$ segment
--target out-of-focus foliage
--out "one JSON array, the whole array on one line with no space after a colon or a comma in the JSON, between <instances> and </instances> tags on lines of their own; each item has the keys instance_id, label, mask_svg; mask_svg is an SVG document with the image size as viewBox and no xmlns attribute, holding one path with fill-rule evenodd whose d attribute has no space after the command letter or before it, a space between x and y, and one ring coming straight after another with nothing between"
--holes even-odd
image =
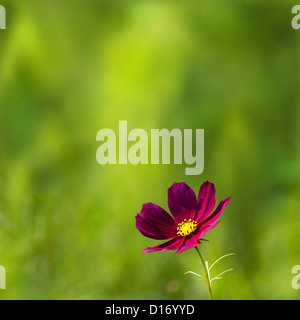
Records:
<instances>
[{"instance_id":1,"label":"out-of-focus foliage","mask_svg":"<svg viewBox=\"0 0 300 320\"><path fill-rule=\"evenodd\" d=\"M298 299L300 293L291 286L291 268L300 262L299 234L300 226L300 172L299 43L300 31L293 30L290 25L292 1L175 1L55 0L49 1L31 0L23 1L1 1L7 11L7 30L0 30L0 264L6 267L7 290L0 290L0 298L6 299L205 299L207 294L203 282L183 273L190 269L201 274L201 264L194 249L175 255L171 252L140 253L145 247L158 244L155 240L144 238L135 228L135 216L145 202L154 202L167 209L167 189L175 182L185 181L197 192L203 181L208 180L216 184L218 202L229 195L233 198L224 211L221 223L206 235L207 240L199 248L209 263L229 252L237 253L220 264L220 271L233 266L234 270L212 285L214 297L218 299ZM205 128L205 170L201 176L184 176L184 165L114 165L100 166L96 161L96 132L102 128L111 128L118 132L118 120L128 120L128 129L143 128L149 132L151 128Z\"/></svg>"}]
</instances>

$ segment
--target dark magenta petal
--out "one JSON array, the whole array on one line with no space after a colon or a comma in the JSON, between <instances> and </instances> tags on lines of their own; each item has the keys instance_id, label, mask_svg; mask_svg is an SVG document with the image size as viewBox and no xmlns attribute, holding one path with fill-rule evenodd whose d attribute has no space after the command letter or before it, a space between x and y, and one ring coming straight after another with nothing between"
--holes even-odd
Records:
<instances>
[{"instance_id":1,"label":"dark magenta petal","mask_svg":"<svg viewBox=\"0 0 300 320\"><path fill-rule=\"evenodd\" d=\"M218 206L215 210L211 215L201 222L201 227L205 227L211 225L214 221L218 219L221 214L222 214L223 210L228 203L230 201L231 197L229 197L220 202Z\"/></svg>"},{"instance_id":2,"label":"dark magenta petal","mask_svg":"<svg viewBox=\"0 0 300 320\"><path fill-rule=\"evenodd\" d=\"M145 249L142 251L143 253L159 251L174 250L175 250L181 247L182 243L184 240L184 238L178 237L175 238L157 246L153 247L149 247Z\"/></svg>"},{"instance_id":3,"label":"dark magenta petal","mask_svg":"<svg viewBox=\"0 0 300 320\"><path fill-rule=\"evenodd\" d=\"M145 218L142 214L138 214L136 217L136 227L144 236L155 239L160 240L164 240L172 238L176 236L177 236L177 234L176 227L172 229L168 226L157 221L150 219Z\"/></svg>"},{"instance_id":4,"label":"dark magenta petal","mask_svg":"<svg viewBox=\"0 0 300 320\"><path fill-rule=\"evenodd\" d=\"M144 231L141 231L144 229L139 229L140 232L143 236L157 240L163 240L170 239L165 235L167 234L159 234L158 232L154 233L150 233L148 230L148 232Z\"/></svg>"},{"instance_id":5,"label":"dark magenta petal","mask_svg":"<svg viewBox=\"0 0 300 320\"><path fill-rule=\"evenodd\" d=\"M142 210L136 217L136 227L144 236L155 239L159 240L163 240L173 238L177 236L177 226L175 222L171 216L163 209L159 206L152 203L148 203L143 205Z\"/></svg>"},{"instance_id":6,"label":"dark magenta petal","mask_svg":"<svg viewBox=\"0 0 300 320\"><path fill-rule=\"evenodd\" d=\"M175 224L174 220L164 209L157 205L153 203L145 203L142 208L141 213L145 214L145 215L161 222L167 224L171 226Z\"/></svg>"},{"instance_id":7,"label":"dark magenta petal","mask_svg":"<svg viewBox=\"0 0 300 320\"><path fill-rule=\"evenodd\" d=\"M185 219L190 219L190 211L196 208L197 203L196 196L194 192L187 184L182 182L183 183L174 183L168 190L168 202L169 208L173 216L177 222L181 222Z\"/></svg>"},{"instance_id":8,"label":"dark magenta petal","mask_svg":"<svg viewBox=\"0 0 300 320\"><path fill-rule=\"evenodd\" d=\"M201 237L207 232L215 227L220 221L221 220L214 222L207 226L203 227L203 229L201 229L205 232L204 233Z\"/></svg>"},{"instance_id":9,"label":"dark magenta petal","mask_svg":"<svg viewBox=\"0 0 300 320\"><path fill-rule=\"evenodd\" d=\"M215 205L215 194L216 192L214 184L207 181L201 185L198 196L197 203L198 211L194 219L198 222L205 219L213 210Z\"/></svg>"},{"instance_id":10,"label":"dark magenta petal","mask_svg":"<svg viewBox=\"0 0 300 320\"><path fill-rule=\"evenodd\" d=\"M179 249L175 252L175 254L180 253L196 246L200 244L201 243L199 240L204 234L206 232L201 231L191 235L192 236L186 237L184 237L184 240L182 244Z\"/></svg>"},{"instance_id":11,"label":"dark magenta petal","mask_svg":"<svg viewBox=\"0 0 300 320\"><path fill-rule=\"evenodd\" d=\"M216 226L220 221L217 221L208 226L203 228L201 227L194 233L189 236L190 237L185 237L181 247L174 253L180 253L182 252L198 245L201 243L200 241L204 234Z\"/></svg>"}]
</instances>

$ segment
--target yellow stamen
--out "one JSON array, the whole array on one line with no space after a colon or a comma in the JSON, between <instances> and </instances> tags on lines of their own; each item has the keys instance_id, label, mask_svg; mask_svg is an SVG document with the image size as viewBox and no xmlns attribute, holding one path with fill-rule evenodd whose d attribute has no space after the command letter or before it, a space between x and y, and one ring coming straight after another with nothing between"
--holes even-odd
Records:
<instances>
[{"instance_id":1,"label":"yellow stamen","mask_svg":"<svg viewBox=\"0 0 300 320\"><path fill-rule=\"evenodd\" d=\"M177 231L177 235L183 236L187 236L194 232L196 230L197 226L197 223L194 219L193 222L190 218L189 220L184 219L184 221L178 224Z\"/></svg>"}]
</instances>

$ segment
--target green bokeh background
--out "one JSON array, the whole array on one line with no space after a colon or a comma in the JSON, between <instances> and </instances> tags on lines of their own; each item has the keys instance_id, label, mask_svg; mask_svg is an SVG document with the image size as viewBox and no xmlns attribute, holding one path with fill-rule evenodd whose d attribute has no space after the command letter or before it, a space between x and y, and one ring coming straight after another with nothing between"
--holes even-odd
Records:
<instances>
[{"instance_id":1,"label":"green bokeh background","mask_svg":"<svg viewBox=\"0 0 300 320\"><path fill-rule=\"evenodd\" d=\"M215 275L226 268L235 268L220 281L213 282L213 294L216 299L299 299L300 291L292 288L292 267L300 263L299 231L300 227L300 99L299 92L300 32L291 28L291 8L295 3L291 1L210 0L174 1L55 0L49 1L31 0L23 1L0 1L7 9L7 30L0 30L0 264L6 267L6 290L0 290L0 299L208 299L203 282L190 275L183 275L188 270L201 273L201 265L194 248L177 255L172 252L142 254L142 249L160 242L145 238L135 229L135 217L145 202L153 202L167 209L167 190L174 182L186 181L196 192L206 179L216 184L218 202L231 195L232 199L224 211L220 225L205 235L208 240L199 247L205 258L211 262L227 252L237 253L216 265ZM118 132L118 120L128 120L128 129L142 128L150 132L151 128L205 129L205 170L200 176L185 176L185 165L99 165L96 161L96 133L103 128L111 128Z\"/></svg>"}]
</instances>

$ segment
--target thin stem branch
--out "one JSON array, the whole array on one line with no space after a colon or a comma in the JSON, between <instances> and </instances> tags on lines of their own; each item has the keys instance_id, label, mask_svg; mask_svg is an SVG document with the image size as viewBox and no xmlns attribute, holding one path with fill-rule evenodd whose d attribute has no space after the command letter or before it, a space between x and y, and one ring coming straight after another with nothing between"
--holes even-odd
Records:
<instances>
[{"instance_id":1,"label":"thin stem branch","mask_svg":"<svg viewBox=\"0 0 300 320\"><path fill-rule=\"evenodd\" d=\"M209 272L213 266L219 261L224 258L228 256L235 255L235 253L231 253L224 255L218 259L209 267Z\"/></svg>"},{"instance_id":2,"label":"thin stem branch","mask_svg":"<svg viewBox=\"0 0 300 320\"><path fill-rule=\"evenodd\" d=\"M209 274L208 267L205 262L197 246L195 248L200 258L201 262L203 266L205 278L205 280L208 290L209 299L212 300L213 300L211 286L211 282Z\"/></svg>"}]
</instances>

